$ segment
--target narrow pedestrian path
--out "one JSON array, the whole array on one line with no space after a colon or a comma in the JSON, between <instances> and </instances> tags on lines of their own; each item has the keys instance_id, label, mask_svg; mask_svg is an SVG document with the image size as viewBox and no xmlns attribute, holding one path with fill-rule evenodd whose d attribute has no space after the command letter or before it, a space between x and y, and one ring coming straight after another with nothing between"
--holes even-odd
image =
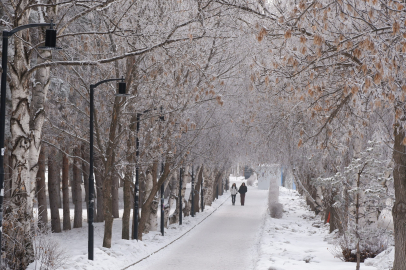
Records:
<instances>
[{"instance_id":1,"label":"narrow pedestrian path","mask_svg":"<svg viewBox=\"0 0 406 270\"><path fill-rule=\"evenodd\" d=\"M217 270L246 270L252 267L253 256L255 256L255 247L263 216L266 211L266 205L267 191L249 187L247 192L245 206L241 206L239 202L239 195L237 195L236 206L231 205L231 198L220 207L215 213L185 236L167 248L155 254L146 260L127 269L136 270L163 270L161 269L170 270Z\"/></svg>"}]
</instances>

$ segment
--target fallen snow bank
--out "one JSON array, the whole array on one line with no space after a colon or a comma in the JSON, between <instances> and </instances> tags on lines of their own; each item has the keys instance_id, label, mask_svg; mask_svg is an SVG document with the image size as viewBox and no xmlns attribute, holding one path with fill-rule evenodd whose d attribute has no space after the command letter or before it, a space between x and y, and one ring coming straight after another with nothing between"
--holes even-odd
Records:
<instances>
[{"instance_id":1,"label":"fallen snow bank","mask_svg":"<svg viewBox=\"0 0 406 270\"><path fill-rule=\"evenodd\" d=\"M369 266L373 266L380 270L391 270L393 266L395 251L394 246L390 247L386 250L377 255L375 258L370 258L365 260L365 265Z\"/></svg>"}]
</instances>

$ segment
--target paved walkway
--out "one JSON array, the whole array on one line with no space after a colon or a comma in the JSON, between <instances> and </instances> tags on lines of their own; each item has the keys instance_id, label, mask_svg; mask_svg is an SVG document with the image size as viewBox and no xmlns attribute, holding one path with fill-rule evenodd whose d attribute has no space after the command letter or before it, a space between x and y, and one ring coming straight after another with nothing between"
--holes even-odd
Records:
<instances>
[{"instance_id":1,"label":"paved walkway","mask_svg":"<svg viewBox=\"0 0 406 270\"><path fill-rule=\"evenodd\" d=\"M179 240L167 248L155 254L146 260L128 269L135 270L139 270L143 269L148 270L217 270L246 270L252 268L252 255L254 254L256 237L258 231L261 224L262 217L266 210L266 205L267 191L259 190L256 188L248 187L248 192L246 198L245 206L241 206L239 202L239 195L237 195L235 207L231 203L231 198L227 201L214 213L189 233Z\"/></svg>"}]
</instances>

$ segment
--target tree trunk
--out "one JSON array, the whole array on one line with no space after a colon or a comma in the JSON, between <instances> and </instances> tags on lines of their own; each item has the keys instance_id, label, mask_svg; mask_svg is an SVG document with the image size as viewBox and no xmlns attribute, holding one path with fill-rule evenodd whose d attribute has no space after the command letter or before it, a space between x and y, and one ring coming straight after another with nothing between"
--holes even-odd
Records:
<instances>
[{"instance_id":1,"label":"tree trunk","mask_svg":"<svg viewBox=\"0 0 406 270\"><path fill-rule=\"evenodd\" d=\"M75 147L74 152L74 156L75 156L74 160L73 169L73 186L72 188L75 195L75 199L74 204L75 205L74 216L73 228L81 228L82 226L82 193L81 184L82 180L81 163L80 159L78 158L80 155L80 151L79 147Z\"/></svg>"},{"instance_id":2,"label":"tree trunk","mask_svg":"<svg viewBox=\"0 0 406 270\"><path fill-rule=\"evenodd\" d=\"M179 179L177 171L176 170L171 174L169 187L170 189L170 193L168 203L170 207L168 208L173 209L175 206L175 210L169 218L169 224L171 224L178 223L179 219L178 195Z\"/></svg>"},{"instance_id":3,"label":"tree trunk","mask_svg":"<svg viewBox=\"0 0 406 270\"><path fill-rule=\"evenodd\" d=\"M58 206L59 209L62 209L62 197L61 190L62 192L61 185L62 182L61 175L62 174L58 173L57 178L58 184L57 188L58 188L57 192ZM60 166L60 160L59 162L60 158L58 154L58 161L59 169L61 169Z\"/></svg>"},{"instance_id":4,"label":"tree trunk","mask_svg":"<svg viewBox=\"0 0 406 270\"><path fill-rule=\"evenodd\" d=\"M213 178L213 184L211 188L212 190L212 195L211 199L212 203L216 198L216 195L218 183L218 171L216 168L212 174Z\"/></svg>"},{"instance_id":5,"label":"tree trunk","mask_svg":"<svg viewBox=\"0 0 406 270\"><path fill-rule=\"evenodd\" d=\"M182 180L181 195L182 201L182 212L183 216L186 216L185 213L187 210L188 205L187 204L188 202L185 197L186 189L186 184L188 179L187 178L186 167L183 171ZM179 180L180 182L180 177Z\"/></svg>"},{"instance_id":6,"label":"tree trunk","mask_svg":"<svg viewBox=\"0 0 406 270\"><path fill-rule=\"evenodd\" d=\"M30 83L33 77L27 75L27 71L31 66L31 48L26 44L30 42L30 31L23 31L15 35L23 38L13 38L14 53L9 62L10 67L8 76L11 95L11 109L10 120L12 160L12 187L10 205L4 212L4 233L9 239L4 238L4 250L8 251L6 255L10 268L17 269L25 269L33 258L34 253L31 236L31 223L33 219L33 200L35 196L35 180L37 175L39 154L41 147L41 135L44 118L44 102L49 83L49 67L38 69L35 75L33 94L31 95ZM11 23L15 27L29 23L29 12L21 12ZM39 52L43 57L38 57L37 63L41 63L51 56L51 52ZM31 3L26 0L18 2L18 9L22 10ZM12 224L7 222L7 218L16 219Z\"/></svg>"},{"instance_id":7,"label":"tree trunk","mask_svg":"<svg viewBox=\"0 0 406 270\"><path fill-rule=\"evenodd\" d=\"M75 168L75 162L73 162L72 167L72 171L71 169L72 174L70 178L69 177L70 182L71 192L72 203L75 204L76 200L76 194L75 177L75 171L74 166ZM74 156L74 152L73 150L73 154Z\"/></svg>"},{"instance_id":8,"label":"tree trunk","mask_svg":"<svg viewBox=\"0 0 406 270\"><path fill-rule=\"evenodd\" d=\"M5 155L4 160L4 169L5 173L4 180L4 189L5 193L4 196L4 200L9 200L11 197L11 192L12 186L11 188L12 182L12 161L10 148L8 139L5 143L6 147Z\"/></svg>"},{"instance_id":9,"label":"tree trunk","mask_svg":"<svg viewBox=\"0 0 406 270\"><path fill-rule=\"evenodd\" d=\"M64 153L63 157L62 178L62 183L63 203L63 230L71 230L70 216L69 195L69 161L68 157Z\"/></svg>"},{"instance_id":10,"label":"tree trunk","mask_svg":"<svg viewBox=\"0 0 406 270\"><path fill-rule=\"evenodd\" d=\"M219 181L219 196L222 196L224 193L224 183L225 185L224 176L228 177L227 176L227 171L224 170L222 174L221 179Z\"/></svg>"},{"instance_id":11,"label":"tree trunk","mask_svg":"<svg viewBox=\"0 0 406 270\"><path fill-rule=\"evenodd\" d=\"M47 225L48 221L47 212L47 199L46 194L45 173L46 170L45 165L45 161L46 157L45 152L45 147L42 147L41 151L40 152L38 163L38 169L36 181L37 185L38 210L38 225L39 227L43 227Z\"/></svg>"},{"instance_id":12,"label":"tree trunk","mask_svg":"<svg viewBox=\"0 0 406 270\"><path fill-rule=\"evenodd\" d=\"M392 210L394 226L395 254L395 258L393 268L393 270L404 270L406 263L406 192L406 149L403 143L405 135L405 130L400 127L399 123L396 123L394 130L394 149L393 153L394 167L393 172L395 192L395 202Z\"/></svg>"},{"instance_id":13,"label":"tree trunk","mask_svg":"<svg viewBox=\"0 0 406 270\"><path fill-rule=\"evenodd\" d=\"M155 197L150 205L149 214L149 216L146 221L144 228L144 233L148 233L150 231L156 231L158 228L158 222L157 213L159 202L158 203L157 191L153 194L151 194L152 191L156 182L158 170L158 162L154 162L151 168L151 170L147 171L146 182L146 197L152 196L153 195Z\"/></svg>"},{"instance_id":14,"label":"tree trunk","mask_svg":"<svg viewBox=\"0 0 406 270\"><path fill-rule=\"evenodd\" d=\"M83 179L85 191L85 195L86 209L89 209L89 198L88 200L89 194L89 165L86 161L90 160L89 159L89 157L86 151L85 145L83 143L81 146L81 151L82 163L81 161L82 167Z\"/></svg>"},{"instance_id":15,"label":"tree trunk","mask_svg":"<svg viewBox=\"0 0 406 270\"><path fill-rule=\"evenodd\" d=\"M213 188L214 178L211 172L208 168L204 167L203 171L204 181L204 189L205 187L204 195L204 199L205 205L211 206L213 198Z\"/></svg>"},{"instance_id":16,"label":"tree trunk","mask_svg":"<svg viewBox=\"0 0 406 270\"><path fill-rule=\"evenodd\" d=\"M139 221L138 232L138 239L142 241L142 233L144 230L147 219L149 216L151 208L151 204L152 204L155 198L154 194L157 194L158 189L164 182L168 176L170 171L169 169L171 162L171 158L169 157L168 156L164 167L164 171L157 182L154 181L153 187L149 195L150 196L147 196L146 200L143 205L142 203L141 213L141 217Z\"/></svg>"},{"instance_id":17,"label":"tree trunk","mask_svg":"<svg viewBox=\"0 0 406 270\"><path fill-rule=\"evenodd\" d=\"M59 217L58 197L57 193L59 188L58 175L60 171L59 164L55 158L56 154L56 150L52 148L49 148L48 155L48 188L50 205L51 213L51 226L52 232L58 233L61 232L60 215Z\"/></svg>"},{"instance_id":18,"label":"tree trunk","mask_svg":"<svg viewBox=\"0 0 406 270\"><path fill-rule=\"evenodd\" d=\"M189 198L184 198L185 200L184 214L185 217L190 215L191 210L192 194L193 190L191 189L191 191L189 195ZM190 173L189 172L190 166L187 166L185 172L185 177L186 183L190 183L192 188L192 184L191 182L192 178Z\"/></svg>"},{"instance_id":19,"label":"tree trunk","mask_svg":"<svg viewBox=\"0 0 406 270\"><path fill-rule=\"evenodd\" d=\"M103 195L104 203L103 201L104 213L105 225L104 230L103 247L110 248L111 248L112 231L113 223L114 219L112 211L112 174L111 172L106 175L105 173L105 175L103 185ZM109 171L113 168L106 168L107 171Z\"/></svg>"},{"instance_id":20,"label":"tree trunk","mask_svg":"<svg viewBox=\"0 0 406 270\"><path fill-rule=\"evenodd\" d=\"M103 182L104 210L105 225L104 230L103 247L111 248L112 229L113 225L114 217L112 201L112 191L114 172L114 165L115 153L116 143L115 145L118 122L120 112L120 108L121 98L116 96L114 100L111 122L110 123L108 141L105 154L106 158L104 162L104 178ZM114 43L114 39L111 33L109 36L111 43L111 49L114 53L116 51L116 47ZM119 77L119 73L118 62L115 62L115 68L116 76Z\"/></svg>"},{"instance_id":21,"label":"tree trunk","mask_svg":"<svg viewBox=\"0 0 406 270\"><path fill-rule=\"evenodd\" d=\"M118 177L117 173L113 173L112 186L112 205L113 217L115 218L119 218L119 192L118 194L119 188L119 175Z\"/></svg>"},{"instance_id":22,"label":"tree trunk","mask_svg":"<svg viewBox=\"0 0 406 270\"><path fill-rule=\"evenodd\" d=\"M196 175L197 181L195 185L195 194L194 198L195 202L194 203L195 213L199 212L200 210L200 203L199 205L200 199L200 191L203 178L203 166L199 166L201 167L197 169L197 173Z\"/></svg>"}]
</instances>

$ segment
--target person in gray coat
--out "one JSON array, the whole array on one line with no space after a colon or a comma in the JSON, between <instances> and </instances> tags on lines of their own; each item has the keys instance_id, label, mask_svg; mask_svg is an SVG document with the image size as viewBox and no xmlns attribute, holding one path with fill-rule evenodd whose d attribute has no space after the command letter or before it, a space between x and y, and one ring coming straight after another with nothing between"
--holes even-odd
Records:
<instances>
[{"instance_id":1,"label":"person in gray coat","mask_svg":"<svg viewBox=\"0 0 406 270\"><path fill-rule=\"evenodd\" d=\"M233 183L231 189L230 189L232 200L232 205L235 205L236 196L238 192L238 191L237 187L235 183Z\"/></svg>"}]
</instances>

